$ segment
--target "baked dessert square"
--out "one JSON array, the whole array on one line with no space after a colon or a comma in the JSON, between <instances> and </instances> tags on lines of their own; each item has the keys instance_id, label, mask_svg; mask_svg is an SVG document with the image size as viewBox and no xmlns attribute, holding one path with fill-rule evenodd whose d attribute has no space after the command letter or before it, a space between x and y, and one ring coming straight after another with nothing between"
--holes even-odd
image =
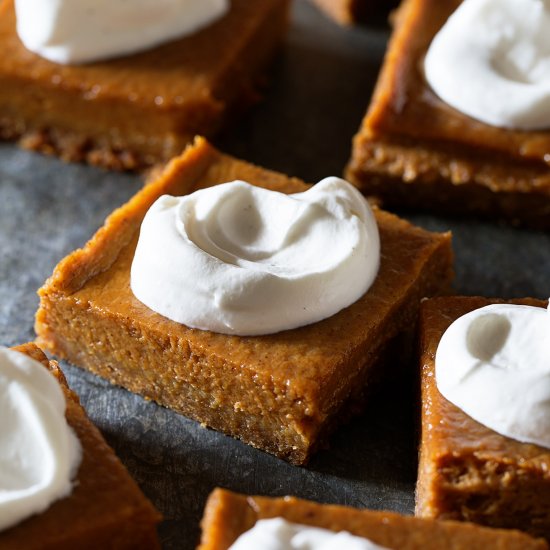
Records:
<instances>
[{"instance_id":1,"label":"baked dessert square","mask_svg":"<svg viewBox=\"0 0 550 550\"><path fill-rule=\"evenodd\" d=\"M0 139L16 140L26 148L58 155L66 161L83 161L113 169L139 169L167 161L181 152L196 134L213 135L231 115L258 97L258 83L267 65L280 45L287 26L289 0L232 0L228 14L199 32L140 53L81 65L61 65L50 62L25 49L15 31L14 0L0 0L0 47L3 53L0 63Z\"/></svg>"},{"instance_id":2,"label":"baked dessert square","mask_svg":"<svg viewBox=\"0 0 550 550\"><path fill-rule=\"evenodd\" d=\"M498 302L479 297L448 297L429 299L422 304L420 318L422 426L417 494L416 514L421 517L472 521L489 526L521 529L535 535L550 539L550 450L536 445L517 441L499 434L477 422L441 395L434 380L434 358L441 336L454 320L471 311ZM546 304L536 299L509 302L545 308Z\"/></svg>"},{"instance_id":3,"label":"baked dessert square","mask_svg":"<svg viewBox=\"0 0 550 550\"><path fill-rule=\"evenodd\" d=\"M80 441L83 450L82 461L78 470L73 490L69 496L56 501L43 513L35 515L8 529L0 532L0 547L5 550L26 549L98 549L149 549L160 548L155 525L161 520L160 515L142 493L94 425L90 422L76 395L70 390L60 369L55 361L48 361L45 355L32 343L13 348L27 355L43 364L58 380L64 392L67 405L66 414L67 420Z\"/></svg>"},{"instance_id":4,"label":"baked dessert square","mask_svg":"<svg viewBox=\"0 0 550 550\"><path fill-rule=\"evenodd\" d=\"M216 488L211 494L206 506L202 522L202 540L197 550L227 550L239 536L253 527L258 520L280 517L290 522L335 531L346 531L354 535L364 537L383 547L402 550L451 548L455 550L483 550L488 547L510 550L544 549L548 547L544 540L538 540L517 531L496 530L465 523L450 521L436 521L405 516L390 512L362 510L336 505L325 505L292 497L276 498L243 495Z\"/></svg>"},{"instance_id":5,"label":"baked dessert square","mask_svg":"<svg viewBox=\"0 0 550 550\"><path fill-rule=\"evenodd\" d=\"M170 163L163 174L112 215L86 246L65 258L39 292L41 300L35 326L40 344L56 355L217 430L299 465L305 462L338 424L363 407L369 382L385 369L392 372L396 364L381 364L395 338L414 325L421 298L448 291L452 277L452 254L449 235L426 232L388 213L375 211L382 243L381 266L375 284L357 302L325 320L296 329L255 337L234 336L189 328L151 311L134 296L129 286L130 271L141 222L152 203L163 193L178 196L228 181L243 180L257 186L287 193L303 191L308 187L300 180L254 166L220 153L201 138Z\"/></svg>"},{"instance_id":6,"label":"baked dessert square","mask_svg":"<svg viewBox=\"0 0 550 550\"><path fill-rule=\"evenodd\" d=\"M380 15L388 13L398 2L394 0L385 0L381 2L378 0L311 0L316 5L330 17L342 25L351 25L357 23L366 23L371 22L373 18L380 18Z\"/></svg>"},{"instance_id":7,"label":"baked dessert square","mask_svg":"<svg viewBox=\"0 0 550 550\"><path fill-rule=\"evenodd\" d=\"M548 165L548 152L550 148L550 131L523 131L495 127L475 120L450 107L436 96L424 78L423 60L434 36L460 4L461 0L405 0L399 9L395 21L395 28L369 109L354 140L352 155L346 170L347 178L366 193L381 197L385 205L407 207L434 211L502 218L510 222L546 229L550 227L550 169Z\"/></svg>"}]
</instances>

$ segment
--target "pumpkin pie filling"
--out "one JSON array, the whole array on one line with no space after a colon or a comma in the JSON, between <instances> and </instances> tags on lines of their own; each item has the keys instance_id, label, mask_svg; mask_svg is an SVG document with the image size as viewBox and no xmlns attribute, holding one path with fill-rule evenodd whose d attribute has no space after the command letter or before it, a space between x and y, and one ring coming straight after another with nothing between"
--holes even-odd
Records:
<instances>
[{"instance_id":1,"label":"pumpkin pie filling","mask_svg":"<svg viewBox=\"0 0 550 550\"><path fill-rule=\"evenodd\" d=\"M18 140L23 146L43 152L56 154L69 161L83 161L115 169L138 169L169 160L198 134L213 135L232 113L256 98L258 81L266 65L279 46L287 24L288 0L265 0L261 2L232 0L230 12L226 16L197 33L133 55L77 66L55 64L27 50L16 34L13 0L1 0L0 5L0 44L4 54L0 62L0 139Z\"/></svg>"},{"instance_id":2,"label":"pumpkin pie filling","mask_svg":"<svg viewBox=\"0 0 550 550\"><path fill-rule=\"evenodd\" d=\"M80 441L83 452L82 461L75 478L74 488L68 496L56 501L43 513L35 515L8 529L0 532L0 547L7 550L16 549L87 549L106 548L129 549L150 549L159 548L156 525L160 520L160 515L146 498L86 415L76 395L68 387L64 377L56 362L47 360L46 356L33 344L25 344L14 349L40 362L57 378L64 392L67 405L66 414L67 420Z\"/></svg>"},{"instance_id":3,"label":"pumpkin pie filling","mask_svg":"<svg viewBox=\"0 0 550 550\"><path fill-rule=\"evenodd\" d=\"M222 155L201 138L181 156L170 163L161 178L149 184L123 207L113 213L89 243L63 260L40 291L41 303L36 319L38 342L53 353L195 420L297 464L303 464L336 425L364 406L367 384L385 368L380 364L392 341L414 325L420 298L448 291L452 275L451 235L429 233L381 210L375 211L382 243L381 269L371 289L358 301L328 319L306 326L260 337L233 336L185 327L152 311L136 299L129 288L130 268L142 219L152 203L162 194L185 195L194 190L238 179L269 189L292 193L308 189L304 182Z\"/></svg>"}]
</instances>

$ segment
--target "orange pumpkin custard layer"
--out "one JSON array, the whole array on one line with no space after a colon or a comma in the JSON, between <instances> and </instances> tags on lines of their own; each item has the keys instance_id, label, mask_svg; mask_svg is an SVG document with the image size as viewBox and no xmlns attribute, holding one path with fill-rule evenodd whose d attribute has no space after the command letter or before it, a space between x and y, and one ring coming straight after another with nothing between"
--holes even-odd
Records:
<instances>
[{"instance_id":1,"label":"orange pumpkin custard layer","mask_svg":"<svg viewBox=\"0 0 550 550\"><path fill-rule=\"evenodd\" d=\"M86 246L65 258L39 292L41 301L35 322L39 343L53 353L191 418L296 464L303 464L337 424L363 406L368 382L379 375L380 362L393 339L414 326L421 298L448 291L452 277L452 254L449 234L429 233L381 210L375 212L381 238L381 267L372 288L355 303L321 322L265 336L233 336L190 328L159 315L137 300L130 289L130 271L142 219L153 202L164 193L179 196L224 182L242 180L264 188L289 193L304 191L308 188L302 181L234 159L217 151L201 138L182 155L171 162L159 179L145 186L133 199L112 214Z\"/></svg>"},{"instance_id":2,"label":"orange pumpkin custard layer","mask_svg":"<svg viewBox=\"0 0 550 550\"><path fill-rule=\"evenodd\" d=\"M40 362L56 377L64 392L67 406L66 418L79 440L82 448L82 461L76 475L73 491L69 495L56 501L45 511L31 517L12 527L0 532L0 547L4 550L23 549L27 550L50 549L60 550L79 549L152 549L159 548L156 525L161 520L160 515L146 498L86 415L76 395L68 387L64 377L55 361L48 361L45 355L32 343L13 348Z\"/></svg>"},{"instance_id":3,"label":"orange pumpkin custard layer","mask_svg":"<svg viewBox=\"0 0 550 550\"><path fill-rule=\"evenodd\" d=\"M525 443L503 436L477 422L441 395L435 382L435 354L442 335L454 320L475 309L499 302L477 297L450 297L427 300L422 304L420 317L422 405L422 430L417 495L417 515L430 518L466 520L490 526L521 529L535 535L550 539L550 450L533 444ZM527 299L509 302L545 308L546 304L538 300Z\"/></svg>"},{"instance_id":4,"label":"orange pumpkin custard layer","mask_svg":"<svg viewBox=\"0 0 550 550\"><path fill-rule=\"evenodd\" d=\"M448 548L454 550L483 550L487 548L507 550L547 549L545 540L536 540L525 534L515 531L497 530L459 522L426 520L389 512L361 510L335 505L324 505L291 497L275 498L242 495L218 488L209 497L202 522L202 540L197 550L227 550L239 536L253 527L258 520L279 517L293 523L326 529L335 532L346 531L354 535L367 538L374 543L389 549L402 550L423 550Z\"/></svg>"},{"instance_id":5,"label":"orange pumpkin custard layer","mask_svg":"<svg viewBox=\"0 0 550 550\"><path fill-rule=\"evenodd\" d=\"M0 60L0 139L18 140L24 147L58 155L67 161L83 161L115 169L138 169L169 160L198 134L213 135L230 114L256 98L258 79L279 46L287 25L289 0L232 0L229 14L199 32L140 53L78 66L59 65L42 58L26 49L16 33L13 0L0 0L0 47L3 54Z\"/></svg>"},{"instance_id":6,"label":"orange pumpkin custard layer","mask_svg":"<svg viewBox=\"0 0 550 550\"><path fill-rule=\"evenodd\" d=\"M495 127L475 120L450 107L436 96L424 78L423 61L433 38L462 1L458 0L405 0L398 12L395 28L371 104L354 142L352 156L347 168L347 178L368 194L378 195L388 205L497 217L539 228L550 228L550 169L548 165L548 153L550 149L550 132L542 130L524 131Z\"/></svg>"}]
</instances>

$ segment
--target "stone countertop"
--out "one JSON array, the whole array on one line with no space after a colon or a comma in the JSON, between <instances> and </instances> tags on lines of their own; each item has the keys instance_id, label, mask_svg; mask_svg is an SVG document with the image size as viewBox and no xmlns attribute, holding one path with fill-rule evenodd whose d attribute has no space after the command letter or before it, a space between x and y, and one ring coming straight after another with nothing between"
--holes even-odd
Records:
<instances>
[{"instance_id":1,"label":"stone countertop","mask_svg":"<svg viewBox=\"0 0 550 550\"><path fill-rule=\"evenodd\" d=\"M64 364L70 383L90 415L144 491L166 517L159 530L165 549L193 549L199 537L199 521L209 490L218 485L246 493L277 496L291 494L320 501L413 513L416 470L416 411L412 384L397 380L382 387L364 414L332 436L330 449L320 451L306 468L295 467L215 432L78 369ZM249 161L314 182L328 175L340 175L349 156L350 142L367 106L384 53L388 30L383 27L344 29L335 25L304 0L298 0L294 6L290 31L283 51L276 61L264 101L247 113L232 130L219 138L216 143L221 149ZM0 344L13 345L34 339L33 318L38 302L36 291L64 255L85 243L112 210L128 199L143 184L139 176L107 172L81 165L66 165L55 159L21 151L9 144L0 144ZM453 230L456 259L456 292L508 298L526 296L545 298L550 294L550 235L475 221L449 219L425 215L406 215L412 221L433 231Z\"/></svg>"}]
</instances>

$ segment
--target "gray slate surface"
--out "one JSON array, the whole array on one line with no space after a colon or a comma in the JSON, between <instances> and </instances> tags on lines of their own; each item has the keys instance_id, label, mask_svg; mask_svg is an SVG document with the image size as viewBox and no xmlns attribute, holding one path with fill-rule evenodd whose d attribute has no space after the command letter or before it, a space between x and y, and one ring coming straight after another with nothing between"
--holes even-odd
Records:
<instances>
[{"instance_id":1,"label":"gray slate surface","mask_svg":"<svg viewBox=\"0 0 550 550\"><path fill-rule=\"evenodd\" d=\"M207 494L217 485L248 493L275 495L293 494L315 500L413 513L416 458L414 390L407 379L385 385L364 415L333 436L330 450L321 451L307 468L297 468L212 431L71 366L63 365L71 384L96 423L144 491L166 517L160 529L164 549L193 549L199 534L198 524ZM349 154L350 142L368 103L385 48L387 32L383 27L345 30L334 25L303 0L295 2L291 29L283 52L274 67L272 81L264 101L246 115L232 132L220 137L217 145L241 158L315 182L327 175L340 175ZM33 318L38 302L35 292L63 256L85 242L101 224L107 214L133 194L143 184L138 176L110 173L84 166L63 164L57 160L21 151L9 144L0 144L0 344L13 345L34 339ZM532 296L546 299L550 293L550 235L474 221L461 221L417 214L408 218L430 230L453 230L457 265L456 289L460 293L507 297Z\"/></svg>"}]
</instances>

